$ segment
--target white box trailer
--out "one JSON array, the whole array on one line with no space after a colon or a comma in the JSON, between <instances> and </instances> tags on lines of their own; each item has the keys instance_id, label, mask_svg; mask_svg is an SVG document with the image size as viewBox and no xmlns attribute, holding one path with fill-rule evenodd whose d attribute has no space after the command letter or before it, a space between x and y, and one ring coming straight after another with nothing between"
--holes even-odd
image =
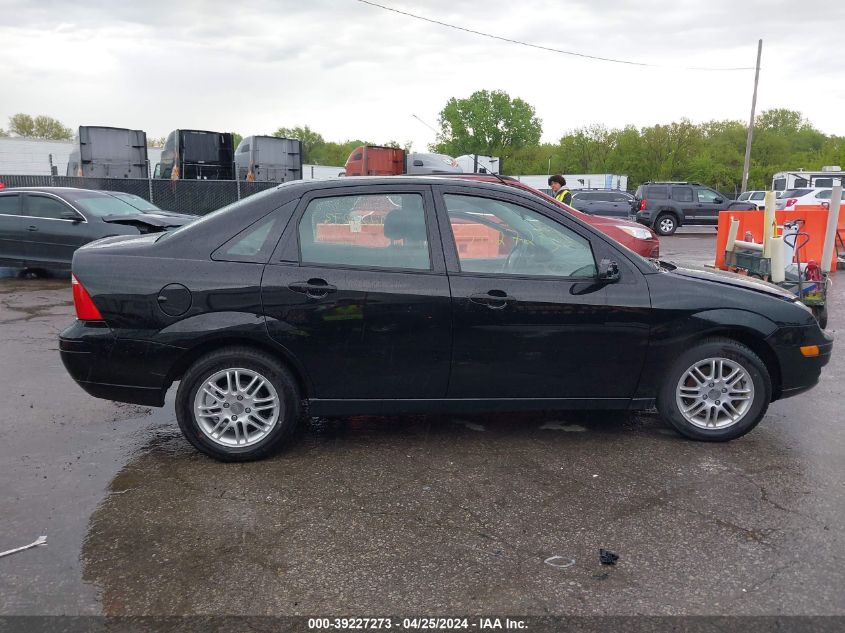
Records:
<instances>
[{"instance_id":1,"label":"white box trailer","mask_svg":"<svg viewBox=\"0 0 845 633\"><path fill-rule=\"evenodd\" d=\"M261 136L256 135L243 138L235 152L236 177L240 180L249 180L280 182L286 182L303 178L302 149L300 140L268 136Z\"/></svg>"},{"instance_id":2,"label":"white box trailer","mask_svg":"<svg viewBox=\"0 0 845 633\"><path fill-rule=\"evenodd\" d=\"M570 190L587 189L610 189L626 191L628 179L627 175L609 174L563 174L567 183L566 187ZM550 175L521 175L515 177L519 180L537 189L544 190L549 190L548 179Z\"/></svg>"},{"instance_id":3,"label":"white box trailer","mask_svg":"<svg viewBox=\"0 0 845 633\"><path fill-rule=\"evenodd\" d=\"M58 174L64 174L66 169L69 157L74 147L73 143L69 141L54 141L16 137L5 137L0 139L0 175L51 175L51 156L53 166Z\"/></svg>"},{"instance_id":4,"label":"white box trailer","mask_svg":"<svg viewBox=\"0 0 845 633\"><path fill-rule=\"evenodd\" d=\"M302 178L305 180L321 180L340 177L345 177L346 174L344 166L332 166L309 164L304 164L302 170Z\"/></svg>"},{"instance_id":5,"label":"white box trailer","mask_svg":"<svg viewBox=\"0 0 845 633\"><path fill-rule=\"evenodd\" d=\"M143 130L98 126L80 126L75 141L75 146L69 157L66 172L66 176L77 176L107 178L148 178L148 160L146 142L146 134Z\"/></svg>"},{"instance_id":6,"label":"white box trailer","mask_svg":"<svg viewBox=\"0 0 845 633\"><path fill-rule=\"evenodd\" d=\"M845 184L845 171L841 170L840 166L825 166L819 171L806 171L802 169L775 173L772 180L772 191L779 192L791 189L810 188L822 188Z\"/></svg>"},{"instance_id":7,"label":"white box trailer","mask_svg":"<svg viewBox=\"0 0 845 633\"><path fill-rule=\"evenodd\" d=\"M473 154L468 155L463 155L456 158L458 164L464 173L482 173L499 174L501 171L501 161L499 157L487 156Z\"/></svg>"}]
</instances>

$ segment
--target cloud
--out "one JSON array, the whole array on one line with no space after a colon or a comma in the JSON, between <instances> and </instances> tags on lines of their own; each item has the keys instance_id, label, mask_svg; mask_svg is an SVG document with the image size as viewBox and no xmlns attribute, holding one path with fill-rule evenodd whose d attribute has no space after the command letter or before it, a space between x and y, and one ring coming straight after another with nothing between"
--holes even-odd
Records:
<instances>
[{"instance_id":1,"label":"cloud","mask_svg":"<svg viewBox=\"0 0 845 633\"><path fill-rule=\"evenodd\" d=\"M0 73L7 88L0 97L0 123L16 112L48 113L70 125L97 124L143 128L152 136L162 136L179 126L265 134L280 126L307 124L330 139L411 140L421 150L435 135L411 116L415 114L433 126L446 100L480 89L502 89L533 104L544 123L544 139L552 141L571 128L593 123L646 125L688 117L695 121L725 118L746 120L754 72L698 72L611 64L517 46L417 20L350 0L211 2L200 1L124 3L102 0L73 2L0 0ZM844 96L836 66L845 49L833 26L845 22L845 4L808 0L797 7L793 2L675 1L576 0L565 3L530 0L518 3L493 0L478 6L444 0L415 3L405 0L382 0L389 6L481 31L551 47L668 66L754 66L757 38L765 40L758 109L785 107L800 110L824 132L845 134L836 98Z\"/></svg>"}]
</instances>

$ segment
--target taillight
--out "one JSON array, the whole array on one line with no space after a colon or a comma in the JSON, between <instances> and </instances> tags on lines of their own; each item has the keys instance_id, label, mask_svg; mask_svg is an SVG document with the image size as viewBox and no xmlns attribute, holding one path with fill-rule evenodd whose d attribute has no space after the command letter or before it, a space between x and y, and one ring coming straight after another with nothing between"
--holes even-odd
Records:
<instances>
[{"instance_id":1,"label":"taillight","mask_svg":"<svg viewBox=\"0 0 845 633\"><path fill-rule=\"evenodd\" d=\"M647 202L645 199L641 199L639 205L639 211L643 211L646 210L646 206Z\"/></svg>"},{"instance_id":2,"label":"taillight","mask_svg":"<svg viewBox=\"0 0 845 633\"><path fill-rule=\"evenodd\" d=\"M84 321L102 321L103 318L87 291L73 273L71 277L73 297L77 318Z\"/></svg>"},{"instance_id":3,"label":"taillight","mask_svg":"<svg viewBox=\"0 0 845 633\"><path fill-rule=\"evenodd\" d=\"M797 198L788 198L786 201L785 206L792 206L797 202Z\"/></svg>"}]
</instances>

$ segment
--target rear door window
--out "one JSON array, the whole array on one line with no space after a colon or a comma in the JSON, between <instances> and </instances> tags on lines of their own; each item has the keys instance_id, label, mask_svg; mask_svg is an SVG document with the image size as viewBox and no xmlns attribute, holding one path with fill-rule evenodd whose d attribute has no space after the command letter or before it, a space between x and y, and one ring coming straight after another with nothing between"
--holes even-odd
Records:
<instances>
[{"instance_id":1,"label":"rear door window","mask_svg":"<svg viewBox=\"0 0 845 633\"><path fill-rule=\"evenodd\" d=\"M49 219L62 219L62 215L66 212L72 210L68 205L54 198L51 197L27 194L26 207L26 215L36 218Z\"/></svg>"},{"instance_id":2,"label":"rear door window","mask_svg":"<svg viewBox=\"0 0 845 633\"><path fill-rule=\"evenodd\" d=\"M20 196L16 194L7 194L3 195L0 195L0 215L21 215L20 206Z\"/></svg>"},{"instance_id":3,"label":"rear door window","mask_svg":"<svg viewBox=\"0 0 845 633\"><path fill-rule=\"evenodd\" d=\"M314 199L308 205L299 223L300 258L302 263L376 268L428 270L432 267L423 199L420 194L394 194L336 196Z\"/></svg>"},{"instance_id":4,"label":"rear door window","mask_svg":"<svg viewBox=\"0 0 845 633\"><path fill-rule=\"evenodd\" d=\"M672 187L672 199L678 202L692 202L693 198L692 189L689 187Z\"/></svg>"}]
</instances>

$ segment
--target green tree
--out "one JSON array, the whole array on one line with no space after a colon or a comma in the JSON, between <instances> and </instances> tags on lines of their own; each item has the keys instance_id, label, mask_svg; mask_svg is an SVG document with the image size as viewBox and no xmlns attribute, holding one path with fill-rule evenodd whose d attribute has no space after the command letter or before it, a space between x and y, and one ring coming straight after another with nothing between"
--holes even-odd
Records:
<instances>
[{"instance_id":1,"label":"green tree","mask_svg":"<svg viewBox=\"0 0 845 633\"><path fill-rule=\"evenodd\" d=\"M165 143L166 139L165 137L147 137L147 148L163 148Z\"/></svg>"},{"instance_id":2,"label":"green tree","mask_svg":"<svg viewBox=\"0 0 845 633\"><path fill-rule=\"evenodd\" d=\"M237 148L243 138L242 135L239 134L235 132L232 132L233 140L233 149Z\"/></svg>"},{"instance_id":3,"label":"green tree","mask_svg":"<svg viewBox=\"0 0 845 633\"><path fill-rule=\"evenodd\" d=\"M431 146L432 150L455 156L470 153L505 156L511 151L538 144L542 131L542 125L531 105L519 98L512 99L506 92L481 90L464 99L451 98L440 113L438 121L441 129L438 142Z\"/></svg>"},{"instance_id":4,"label":"green tree","mask_svg":"<svg viewBox=\"0 0 845 633\"><path fill-rule=\"evenodd\" d=\"M9 118L9 128L10 132L16 135L24 137L34 137L34 121L32 116L24 113L18 113Z\"/></svg>"},{"instance_id":5,"label":"green tree","mask_svg":"<svg viewBox=\"0 0 845 633\"><path fill-rule=\"evenodd\" d=\"M0 128L0 138L4 137L8 137L9 135L4 129Z\"/></svg>"},{"instance_id":6,"label":"green tree","mask_svg":"<svg viewBox=\"0 0 845 633\"><path fill-rule=\"evenodd\" d=\"M31 115L19 113L10 117L9 122L10 132L19 136L41 139L58 140L71 140L73 137L73 131L54 118L44 115L40 115L33 118Z\"/></svg>"},{"instance_id":7,"label":"green tree","mask_svg":"<svg viewBox=\"0 0 845 633\"><path fill-rule=\"evenodd\" d=\"M289 127L280 127L271 135L277 137L299 140L302 145L303 163L315 163L313 153L321 146L325 144L324 138L318 133L310 129L306 124L305 126Z\"/></svg>"}]
</instances>

